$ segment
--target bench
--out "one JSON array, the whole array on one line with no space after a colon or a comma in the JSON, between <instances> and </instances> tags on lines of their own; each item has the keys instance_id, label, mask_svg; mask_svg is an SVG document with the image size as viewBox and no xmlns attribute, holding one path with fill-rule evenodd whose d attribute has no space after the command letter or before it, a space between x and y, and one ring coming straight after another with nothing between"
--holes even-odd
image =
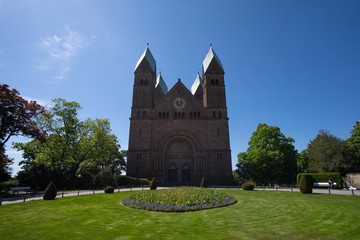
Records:
<instances>
[{"instance_id":1,"label":"bench","mask_svg":"<svg viewBox=\"0 0 360 240\"><path fill-rule=\"evenodd\" d=\"M13 191L14 194L16 194L14 193L19 194L20 191L22 191L26 192L26 194L33 192L32 191L30 187L13 187L12 186L11 191Z\"/></svg>"},{"instance_id":2,"label":"bench","mask_svg":"<svg viewBox=\"0 0 360 240\"><path fill-rule=\"evenodd\" d=\"M314 182L313 185L313 187L320 187L318 188L322 187L329 188L329 183L327 182ZM336 187L336 182L334 182L331 187Z\"/></svg>"}]
</instances>

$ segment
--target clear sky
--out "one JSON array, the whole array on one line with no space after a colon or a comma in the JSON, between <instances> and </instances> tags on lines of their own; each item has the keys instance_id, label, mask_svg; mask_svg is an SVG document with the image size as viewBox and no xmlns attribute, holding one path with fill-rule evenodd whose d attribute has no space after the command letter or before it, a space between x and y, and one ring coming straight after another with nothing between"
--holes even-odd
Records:
<instances>
[{"instance_id":1,"label":"clear sky","mask_svg":"<svg viewBox=\"0 0 360 240\"><path fill-rule=\"evenodd\" d=\"M189 90L212 43L213 47L224 66L233 166L235 166L238 152L246 151L249 139L259 123L278 126L285 135L295 139L295 146L298 151L305 149L310 140L314 139L321 128L343 139L349 138L351 129L360 118L360 1L306 0L299 1L279 0L235 0L231 1L187 0L178 1L102 0L0 0L0 82L18 90L26 99L33 99L44 105L49 104L53 98L63 98L69 101L76 101L81 104L80 118L109 118L114 133L118 138L123 149L127 149L134 66L148 44L157 63L157 67L170 89L180 77ZM7 145L9 156L15 157L14 172L19 170L17 163L22 157Z\"/></svg>"}]
</instances>

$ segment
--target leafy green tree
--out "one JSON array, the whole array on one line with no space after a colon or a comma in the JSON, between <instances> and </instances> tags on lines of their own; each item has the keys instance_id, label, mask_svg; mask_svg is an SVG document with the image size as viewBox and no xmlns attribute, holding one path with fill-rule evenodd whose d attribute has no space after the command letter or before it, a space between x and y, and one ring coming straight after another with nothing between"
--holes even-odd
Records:
<instances>
[{"instance_id":1,"label":"leafy green tree","mask_svg":"<svg viewBox=\"0 0 360 240\"><path fill-rule=\"evenodd\" d=\"M10 89L8 85L4 84L0 84L0 182L10 178L10 174L11 168L9 167L12 163L12 159L7 156L5 152L5 145L12 136L24 136L34 138L36 138L41 141L45 141L45 133L38 126L36 122L36 117L41 115L45 116L47 115L45 109L35 101L28 101L21 97L19 92L15 89Z\"/></svg>"},{"instance_id":2,"label":"leafy green tree","mask_svg":"<svg viewBox=\"0 0 360 240\"><path fill-rule=\"evenodd\" d=\"M353 165L349 171L358 172L360 171L360 121L356 121L356 122L351 132L351 134L350 138L346 140L346 144L348 147L352 159Z\"/></svg>"},{"instance_id":3,"label":"leafy green tree","mask_svg":"<svg viewBox=\"0 0 360 240\"><path fill-rule=\"evenodd\" d=\"M351 168L353 164L347 149L346 143L341 139L335 136L324 130L320 130L317 136L308 145L308 161L309 170L313 172L339 172L343 174L347 172Z\"/></svg>"},{"instance_id":4,"label":"leafy green tree","mask_svg":"<svg viewBox=\"0 0 360 240\"><path fill-rule=\"evenodd\" d=\"M240 153L238 156L238 172L245 178L254 180L257 184L289 183L295 181L297 167L296 164L296 158L297 152L293 145L294 140L289 137L285 137L278 127L274 126L269 126L265 124L259 124L256 130L253 134L249 142L249 146L246 153Z\"/></svg>"},{"instance_id":5,"label":"leafy green tree","mask_svg":"<svg viewBox=\"0 0 360 240\"><path fill-rule=\"evenodd\" d=\"M247 154L246 152L242 152L238 154L238 161L236 165L237 169L235 170L238 176L239 176L239 180L244 180L251 179L251 174L252 170L251 169L252 165L247 163L249 162L246 160L247 156Z\"/></svg>"},{"instance_id":6,"label":"leafy green tree","mask_svg":"<svg viewBox=\"0 0 360 240\"><path fill-rule=\"evenodd\" d=\"M299 173L304 172L308 172L308 161L309 163L308 154L308 150L306 149L302 151L297 155L297 165L298 171Z\"/></svg>"},{"instance_id":7,"label":"leafy green tree","mask_svg":"<svg viewBox=\"0 0 360 240\"><path fill-rule=\"evenodd\" d=\"M26 143L18 143L14 145L18 150L23 150L23 155L24 159L21 163L24 170L23 176L26 172L32 174L38 171L40 166L44 166L55 182L61 187L71 188L78 187L76 184L80 184L84 187L89 187L93 186L95 178L104 169L110 169L112 176L116 174L120 174L125 164L123 152L121 151L115 135L111 134L110 122L106 119L101 119L80 121L77 116L80 105L75 102L69 102L62 99L54 99L54 104L49 111L50 118L39 118L38 123L48 134L46 142L43 143L36 140Z\"/></svg>"}]
</instances>

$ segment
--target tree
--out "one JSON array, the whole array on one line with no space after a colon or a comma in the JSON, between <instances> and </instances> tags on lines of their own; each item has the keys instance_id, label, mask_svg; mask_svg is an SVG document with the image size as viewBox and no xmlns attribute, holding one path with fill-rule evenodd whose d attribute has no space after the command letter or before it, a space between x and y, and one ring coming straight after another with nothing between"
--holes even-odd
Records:
<instances>
[{"instance_id":1,"label":"tree","mask_svg":"<svg viewBox=\"0 0 360 240\"><path fill-rule=\"evenodd\" d=\"M80 105L75 102L69 102L63 99L53 99L54 104L49 111L50 118L38 118L38 125L48 133L47 140L43 143L36 140L26 143L18 143L14 145L18 150L23 150L23 154L24 160L21 164L25 172L32 174L38 171L40 166L45 168L53 180L60 188L74 188L80 184L85 187L94 187L95 176L99 175L96 181L102 184L106 179L98 180L108 173L109 168L113 179L115 174L120 174L125 164L123 152L121 151L115 135L111 134L110 122L106 119L101 119L80 121L77 116ZM102 171L106 168L106 174Z\"/></svg>"},{"instance_id":2,"label":"tree","mask_svg":"<svg viewBox=\"0 0 360 240\"><path fill-rule=\"evenodd\" d=\"M247 159L246 161L247 155L247 153L245 152L241 152L236 156L238 157L238 161L236 165L237 169L235 170L237 174L238 175L240 180L244 180L251 179L251 174L252 170L251 169L250 170L251 166L250 164L247 164Z\"/></svg>"},{"instance_id":3,"label":"tree","mask_svg":"<svg viewBox=\"0 0 360 240\"><path fill-rule=\"evenodd\" d=\"M306 149L302 151L297 155L297 168L299 173L303 172L307 172L308 170L308 161L309 163L308 154L308 150Z\"/></svg>"},{"instance_id":4,"label":"tree","mask_svg":"<svg viewBox=\"0 0 360 240\"><path fill-rule=\"evenodd\" d=\"M249 146L246 153L240 153L238 156L238 173L245 179L251 179L258 183L264 184L273 183L290 183L295 180L296 172L296 156L297 152L293 145L294 140L290 137L286 137L281 133L280 128L273 126L269 126L265 124L259 124L256 130L253 134L249 142Z\"/></svg>"},{"instance_id":5,"label":"tree","mask_svg":"<svg viewBox=\"0 0 360 240\"><path fill-rule=\"evenodd\" d=\"M309 170L313 172L339 172L343 174L347 172L351 168L352 164L345 142L341 139L335 136L324 130L320 130L317 136L308 145L308 158Z\"/></svg>"},{"instance_id":6,"label":"tree","mask_svg":"<svg viewBox=\"0 0 360 240\"><path fill-rule=\"evenodd\" d=\"M39 128L36 122L36 117L42 115L47 116L45 109L34 101L28 101L21 97L19 92L15 89L10 89L8 85L4 84L0 84L0 119L1 123L0 128L0 181L9 177L10 177L10 170L9 165L12 164L12 160L5 153L5 145L12 136L20 136L18 135L35 138L41 141L45 141L45 132Z\"/></svg>"},{"instance_id":7,"label":"tree","mask_svg":"<svg viewBox=\"0 0 360 240\"><path fill-rule=\"evenodd\" d=\"M351 134L350 138L346 140L346 144L349 150L352 159L353 165L349 171L358 172L360 171L360 121L356 121L356 122L352 130L351 129Z\"/></svg>"}]
</instances>

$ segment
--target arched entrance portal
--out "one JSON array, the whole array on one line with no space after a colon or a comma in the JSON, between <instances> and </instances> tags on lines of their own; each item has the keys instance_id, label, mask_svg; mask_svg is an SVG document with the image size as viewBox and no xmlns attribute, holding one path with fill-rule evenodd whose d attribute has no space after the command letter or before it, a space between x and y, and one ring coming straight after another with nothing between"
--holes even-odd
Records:
<instances>
[{"instance_id":1,"label":"arched entrance portal","mask_svg":"<svg viewBox=\"0 0 360 240\"><path fill-rule=\"evenodd\" d=\"M185 137L180 136L170 139L167 143L165 149L165 161L167 169L167 181L174 183L188 183L193 180L193 176L192 176L194 164L194 149L193 145L189 139Z\"/></svg>"}]
</instances>

